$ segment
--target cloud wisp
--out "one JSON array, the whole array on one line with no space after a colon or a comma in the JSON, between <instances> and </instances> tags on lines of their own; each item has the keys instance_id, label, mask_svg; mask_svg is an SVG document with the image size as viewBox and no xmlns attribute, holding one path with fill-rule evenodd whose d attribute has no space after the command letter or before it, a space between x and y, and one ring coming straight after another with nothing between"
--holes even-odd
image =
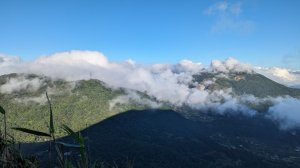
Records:
<instances>
[{"instance_id":1,"label":"cloud wisp","mask_svg":"<svg viewBox=\"0 0 300 168\"><path fill-rule=\"evenodd\" d=\"M35 91L39 89L44 84L43 80L37 79L38 78L31 79L27 79L23 77L18 77L16 78L12 78L7 81L6 82L6 83L0 86L0 92L3 93L10 94L14 92L17 92L23 90Z\"/></svg>"},{"instance_id":2,"label":"cloud wisp","mask_svg":"<svg viewBox=\"0 0 300 168\"><path fill-rule=\"evenodd\" d=\"M204 9L204 14L215 19L214 24L211 29L212 32L222 32L231 31L241 33L249 33L255 30L255 22L250 20L244 19L241 16L243 10L242 9L242 2L238 2L232 3L225 1L221 1L212 5L205 10Z\"/></svg>"}]
</instances>

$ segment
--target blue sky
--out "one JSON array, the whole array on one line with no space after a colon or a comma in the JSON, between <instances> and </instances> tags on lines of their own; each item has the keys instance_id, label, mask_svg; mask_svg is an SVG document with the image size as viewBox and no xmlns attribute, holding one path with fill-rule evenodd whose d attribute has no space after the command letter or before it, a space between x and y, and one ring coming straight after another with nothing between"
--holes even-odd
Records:
<instances>
[{"instance_id":1,"label":"blue sky","mask_svg":"<svg viewBox=\"0 0 300 168\"><path fill-rule=\"evenodd\" d=\"M31 0L0 0L0 54L21 56L25 60L32 60L42 55L49 55L57 52L73 50L94 50L102 52L111 60L117 61L131 58L140 63L174 63L186 59L207 64L213 59L224 59L228 57L234 57L240 61L254 65L267 67L276 66L295 69L300 69L300 1L296 0L263 0L219 1L211 0L207 1L193 0L188 1L162 0L141 1L117 0L101 1L91 0L87 1L81 0L51 0L47 1Z\"/></svg>"}]
</instances>

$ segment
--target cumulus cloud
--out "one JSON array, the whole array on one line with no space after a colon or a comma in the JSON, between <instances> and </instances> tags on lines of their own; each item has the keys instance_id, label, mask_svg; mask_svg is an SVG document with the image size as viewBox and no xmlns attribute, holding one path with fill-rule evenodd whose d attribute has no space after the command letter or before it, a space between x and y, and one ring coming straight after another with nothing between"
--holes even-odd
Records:
<instances>
[{"instance_id":1,"label":"cumulus cloud","mask_svg":"<svg viewBox=\"0 0 300 168\"><path fill-rule=\"evenodd\" d=\"M277 122L280 126L280 128L286 130L286 129L299 128L300 126L300 99L297 99L289 97L287 98L280 97L274 100L276 104L270 108L267 117Z\"/></svg>"},{"instance_id":2,"label":"cumulus cloud","mask_svg":"<svg viewBox=\"0 0 300 168\"><path fill-rule=\"evenodd\" d=\"M220 72L225 72L225 73L233 71L238 72L251 72L252 69L251 69L250 65L245 64L241 63L235 59L231 57L230 57L223 62L219 60L213 60L211 63L211 67L213 71Z\"/></svg>"},{"instance_id":3,"label":"cumulus cloud","mask_svg":"<svg viewBox=\"0 0 300 168\"><path fill-rule=\"evenodd\" d=\"M232 113L241 113L248 116L252 116L256 114L258 112L257 111L248 107L247 104L252 103L250 104L259 103L263 101L259 98L256 98L252 95L233 96L231 93L233 91L230 89L226 89L224 90L220 90L210 91L206 90L194 92L189 97L186 105L193 108L194 109L198 109L204 111L208 110L212 110L217 113L222 114L229 112Z\"/></svg>"},{"instance_id":4,"label":"cumulus cloud","mask_svg":"<svg viewBox=\"0 0 300 168\"><path fill-rule=\"evenodd\" d=\"M279 78L281 78L288 81L294 81L296 78L290 73L289 72L287 69L280 68L274 67L275 68L271 68L270 71L273 75Z\"/></svg>"},{"instance_id":5,"label":"cumulus cloud","mask_svg":"<svg viewBox=\"0 0 300 168\"><path fill-rule=\"evenodd\" d=\"M116 98L109 103L111 108L117 104L121 104L131 102L152 107L159 107L163 103L167 103L173 106L188 106L200 110L207 110L212 109L220 113L233 112L231 111L240 112L251 116L256 114L256 110L248 108L247 104L258 104L267 100L257 98L251 95L233 96L232 89L218 90L213 90L206 89L215 82L214 78L197 83L193 81L193 75L198 73L207 72L216 73L225 77L231 72L251 72L255 71L271 75L278 80L287 81L297 81L296 71L284 70L276 68L270 69L265 69L253 68L249 65L241 63L233 58L229 58L224 61L217 60L213 60L210 66L205 65L187 60L183 60L176 64L163 64L143 65L130 60L122 62L114 62L110 61L101 53L94 51L72 51L70 52L57 53L49 56L43 56L32 62L23 62L16 59L5 58L5 66L0 66L0 74L15 73L30 73L46 75L54 79L61 78L70 81L93 78L98 79L106 83L113 88L123 88L128 89L127 94ZM11 93L24 89L37 90L43 83L41 80L20 78L14 79L12 78L4 84L0 86L0 93ZM269 111L270 119L285 121L276 114L282 107L278 101L273 101L274 98L267 98L275 104ZM292 103L291 107L300 109L296 99L295 101L286 101L285 103ZM154 99L145 98L131 90L140 91L138 92L145 93ZM35 102L43 102L43 97L34 97L28 100ZM287 128L297 125L296 121L292 121L296 123L286 127ZM197 87L189 87L192 85Z\"/></svg>"},{"instance_id":6,"label":"cumulus cloud","mask_svg":"<svg viewBox=\"0 0 300 168\"><path fill-rule=\"evenodd\" d=\"M34 62L34 63L39 64L47 64L47 65L51 64L58 65L62 65L67 66L65 65L74 66L81 66L85 64L89 65L93 65L103 67L107 67L108 65L108 61L106 57L101 53L94 51L69 51L71 52L67 52L57 53L50 56L45 56L41 57Z\"/></svg>"},{"instance_id":7,"label":"cumulus cloud","mask_svg":"<svg viewBox=\"0 0 300 168\"><path fill-rule=\"evenodd\" d=\"M116 105L121 104L135 104L142 105L146 107L155 108L160 108L162 105L162 103L160 103L150 99L150 98L143 97L140 93L139 95L138 93L133 91L127 90L125 95L122 95L117 97L110 101L109 105L110 109L114 108Z\"/></svg>"},{"instance_id":8,"label":"cumulus cloud","mask_svg":"<svg viewBox=\"0 0 300 168\"><path fill-rule=\"evenodd\" d=\"M254 30L255 26L254 22L250 20L242 19L240 16L242 12L242 3L240 2L230 3L226 1L222 1L214 4L209 7L205 10L204 9L204 14L211 16L215 18L215 22L213 26L212 27L212 31L215 32L229 31L233 31L241 33L248 33Z\"/></svg>"},{"instance_id":9,"label":"cumulus cloud","mask_svg":"<svg viewBox=\"0 0 300 168\"><path fill-rule=\"evenodd\" d=\"M260 67L256 67L252 69L257 72L279 83L289 86L295 86L300 84L300 74L298 71L294 71L284 68L277 67L265 68Z\"/></svg>"},{"instance_id":10,"label":"cumulus cloud","mask_svg":"<svg viewBox=\"0 0 300 168\"><path fill-rule=\"evenodd\" d=\"M183 72L188 72L195 73L199 72L204 68L202 64L200 63L195 63L189 60L183 60L181 61L175 65L174 64L173 71L178 73Z\"/></svg>"},{"instance_id":11,"label":"cumulus cloud","mask_svg":"<svg viewBox=\"0 0 300 168\"><path fill-rule=\"evenodd\" d=\"M14 66L6 67L6 71L16 72L41 74L55 78L61 78L69 80L88 79L91 77L101 80L113 87L121 87L139 91L154 97L159 101L168 102L173 105L180 106L187 103L194 104L199 103L202 107L206 104L208 100L215 101L211 95L217 95L215 96L218 100L222 93L219 95L208 93L206 90L192 89L188 87L193 81L192 75L201 72L204 68L216 71L242 71L247 70L246 66L231 58L219 63L218 65L212 63L212 67L208 68L200 63L195 63L188 60L183 60L176 64L172 65L165 64L143 65L137 64L133 61L118 62L118 63L109 61L104 55L98 52L90 51L72 51L70 52L57 53L50 56L44 56L32 62L20 63L16 63ZM9 90L8 87L12 87L13 89L20 88L25 88L29 85L27 81L18 85L17 85L20 81L1 86ZM225 67L223 69L219 67ZM19 87L14 87L16 85Z\"/></svg>"},{"instance_id":12,"label":"cumulus cloud","mask_svg":"<svg viewBox=\"0 0 300 168\"><path fill-rule=\"evenodd\" d=\"M9 79L6 83L0 86L0 92L2 93L6 93L8 94L19 91L24 90L36 91L37 90L44 84L42 80L36 78L32 79L27 79L23 77L19 77L17 78L13 78Z\"/></svg>"}]
</instances>

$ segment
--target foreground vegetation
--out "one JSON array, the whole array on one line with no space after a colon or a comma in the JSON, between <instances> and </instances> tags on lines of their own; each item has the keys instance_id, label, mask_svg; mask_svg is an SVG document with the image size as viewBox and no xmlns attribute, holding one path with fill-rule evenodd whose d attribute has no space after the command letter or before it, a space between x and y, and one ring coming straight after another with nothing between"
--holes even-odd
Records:
<instances>
[{"instance_id":1,"label":"foreground vegetation","mask_svg":"<svg viewBox=\"0 0 300 168\"><path fill-rule=\"evenodd\" d=\"M61 125L61 129L74 140L75 143L72 144L64 142L58 141L56 138L54 123L54 119L53 115L52 106L47 93L46 91L46 96L49 106L49 114L48 132L45 132L22 127L13 127L12 129L19 131L24 133L33 135L37 137L47 137L49 145L47 150L48 156L48 167L75 168L114 168L119 166L115 165L111 165L104 162L100 162L96 161L92 163L89 159L87 152L87 149L85 141L85 137L82 136L80 132L76 132L72 130L69 126L65 125ZM17 147L16 142L13 136L8 133L7 120L7 113L1 105L0 108L0 112L2 115L3 124L0 130L0 166L4 168L33 168L41 166L38 160L38 157L34 155L24 157L20 151ZM64 148L73 148L79 151L79 157L72 157L68 156L71 152L64 151ZM132 167L132 165L129 161L126 167Z\"/></svg>"},{"instance_id":2,"label":"foreground vegetation","mask_svg":"<svg viewBox=\"0 0 300 168\"><path fill-rule=\"evenodd\" d=\"M34 156L30 156L24 157L19 151L16 147L14 137L7 133L7 124L6 119L7 115L5 110L0 106L0 112L2 116L1 116L3 120L0 131L0 166L2 167L13 168L17 167L32 168L38 167L39 164L37 158Z\"/></svg>"},{"instance_id":3,"label":"foreground vegetation","mask_svg":"<svg viewBox=\"0 0 300 168\"><path fill-rule=\"evenodd\" d=\"M57 137L62 137L66 135L66 132L59 127L63 124L67 125L75 131L78 131L103 120L120 112L126 111L130 109L136 109L143 108L141 105L135 104L117 105L110 109L110 101L119 96L125 94L123 89L112 89L108 87L102 82L98 80L85 80L73 82L69 82L62 80L53 80L49 78L35 75L21 74L11 74L0 76L0 85L4 85L7 80L23 77L27 80L37 79L42 81L42 86L36 90L33 90L29 88L10 93L0 93L0 101L2 105L9 113L7 117L7 127L26 127L45 132L48 128L44 126L48 121L47 117L48 106L44 92L48 91L50 97L53 105L53 117L56 122L54 126ZM45 141L46 137L29 136L13 130L8 130L10 134L14 136L17 141L28 142Z\"/></svg>"}]
</instances>

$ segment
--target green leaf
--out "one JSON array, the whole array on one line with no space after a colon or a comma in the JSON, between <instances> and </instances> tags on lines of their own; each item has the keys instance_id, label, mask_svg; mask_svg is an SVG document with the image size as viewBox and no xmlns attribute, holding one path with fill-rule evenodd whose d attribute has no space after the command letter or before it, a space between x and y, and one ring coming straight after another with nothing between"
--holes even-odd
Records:
<instances>
[{"instance_id":1,"label":"green leaf","mask_svg":"<svg viewBox=\"0 0 300 168\"><path fill-rule=\"evenodd\" d=\"M77 144L73 144L61 142L56 142L56 144L59 144L66 147L75 148L80 148L81 146Z\"/></svg>"},{"instance_id":2,"label":"green leaf","mask_svg":"<svg viewBox=\"0 0 300 168\"><path fill-rule=\"evenodd\" d=\"M1 105L0 108L0 114L1 112L4 116L6 112L5 111L3 107Z\"/></svg>"},{"instance_id":3,"label":"green leaf","mask_svg":"<svg viewBox=\"0 0 300 168\"><path fill-rule=\"evenodd\" d=\"M79 133L74 132L71 128L64 124L63 123L62 128L63 130L73 137L74 140L78 143L80 143L80 137Z\"/></svg>"},{"instance_id":4,"label":"green leaf","mask_svg":"<svg viewBox=\"0 0 300 168\"><path fill-rule=\"evenodd\" d=\"M49 130L50 134L54 134L54 126L53 115L51 103L48 96L47 92L46 91L46 95L49 106L50 112L50 126Z\"/></svg>"},{"instance_id":5,"label":"green leaf","mask_svg":"<svg viewBox=\"0 0 300 168\"><path fill-rule=\"evenodd\" d=\"M80 156L82 164L85 165L87 162L86 154L85 149L84 139L82 135L81 136L80 132L77 132L77 133L72 130L71 128L66 125L63 124L62 126L63 130L64 130L70 135L71 135L76 142L77 143L80 145Z\"/></svg>"},{"instance_id":6,"label":"green leaf","mask_svg":"<svg viewBox=\"0 0 300 168\"><path fill-rule=\"evenodd\" d=\"M38 131L25 128L17 127L13 127L12 129L16 130L30 134L38 136L44 136L51 137L51 135L50 134Z\"/></svg>"}]
</instances>

